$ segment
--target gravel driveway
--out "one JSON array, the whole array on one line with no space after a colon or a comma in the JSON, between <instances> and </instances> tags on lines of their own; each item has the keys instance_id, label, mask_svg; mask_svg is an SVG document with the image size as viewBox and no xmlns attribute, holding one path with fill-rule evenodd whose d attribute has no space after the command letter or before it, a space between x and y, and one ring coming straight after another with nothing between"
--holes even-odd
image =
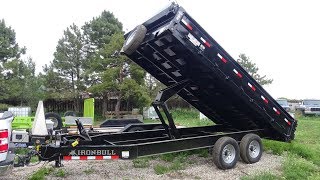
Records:
<instances>
[{"instance_id":1,"label":"gravel driveway","mask_svg":"<svg viewBox=\"0 0 320 180\"><path fill-rule=\"evenodd\" d=\"M172 171L168 173L159 175L156 174L154 168L157 164L166 165L168 162L163 161L158 158L149 160L148 168L135 168L131 160L103 161L71 161L63 162L64 166L61 169L66 172L65 177L58 177L52 173L46 179L65 179L69 180L106 179L164 179L214 179L220 180L239 179L243 176L268 171L278 175L281 170L281 166L283 158L280 156L264 153L261 160L257 163L253 164L246 164L241 161L239 161L234 169L228 170L220 170L215 167L212 158L208 157L208 158L199 157L196 155L190 155L186 161L191 162L186 164L184 170ZM11 174L4 177L0 177L0 179L28 179L28 177L41 167L52 167L53 163L45 163L41 162L39 165L27 167L14 168ZM59 171L56 168L55 171Z\"/></svg>"}]
</instances>

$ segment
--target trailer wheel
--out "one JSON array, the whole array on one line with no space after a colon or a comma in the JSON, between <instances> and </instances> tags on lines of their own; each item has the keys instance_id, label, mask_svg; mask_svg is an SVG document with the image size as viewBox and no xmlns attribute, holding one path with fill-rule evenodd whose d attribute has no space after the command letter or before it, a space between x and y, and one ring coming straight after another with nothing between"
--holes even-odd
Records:
<instances>
[{"instance_id":1,"label":"trailer wheel","mask_svg":"<svg viewBox=\"0 0 320 180\"><path fill-rule=\"evenodd\" d=\"M62 123L62 119L59 114L52 112L47 113L45 115L45 119L49 119L54 123L53 126L53 130L57 130L62 128L63 124Z\"/></svg>"},{"instance_id":2,"label":"trailer wheel","mask_svg":"<svg viewBox=\"0 0 320 180\"><path fill-rule=\"evenodd\" d=\"M263 149L261 138L258 135L254 134L246 134L242 139L240 143L240 155L243 161L246 163L250 164L258 162L261 158Z\"/></svg>"},{"instance_id":3,"label":"trailer wheel","mask_svg":"<svg viewBox=\"0 0 320 180\"><path fill-rule=\"evenodd\" d=\"M214 144L213 151L213 156L214 164L220 169L230 169L234 167L239 159L239 148L238 144L236 140L230 137L222 137Z\"/></svg>"},{"instance_id":4,"label":"trailer wheel","mask_svg":"<svg viewBox=\"0 0 320 180\"><path fill-rule=\"evenodd\" d=\"M143 41L147 31L146 27L143 25L138 25L129 35L124 43L123 47L122 49L125 54L129 55L133 53L139 46Z\"/></svg>"},{"instance_id":5,"label":"trailer wheel","mask_svg":"<svg viewBox=\"0 0 320 180\"><path fill-rule=\"evenodd\" d=\"M135 132L140 131L144 131L144 128L140 127L134 127L128 130L130 131L127 132Z\"/></svg>"}]
</instances>

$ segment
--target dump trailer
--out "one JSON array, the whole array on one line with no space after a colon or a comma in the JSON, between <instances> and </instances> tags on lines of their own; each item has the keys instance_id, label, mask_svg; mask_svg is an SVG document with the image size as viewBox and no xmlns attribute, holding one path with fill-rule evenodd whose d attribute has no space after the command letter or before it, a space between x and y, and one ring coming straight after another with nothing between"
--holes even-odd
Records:
<instances>
[{"instance_id":1,"label":"dump trailer","mask_svg":"<svg viewBox=\"0 0 320 180\"><path fill-rule=\"evenodd\" d=\"M121 51L124 54L168 87L160 91L152 104L158 115L163 127L147 130L141 130L141 125L137 124L131 125L140 131L131 132L105 133L94 133L85 129L80 121L76 121L79 134L69 135L56 131L54 136L47 137L47 144L38 144L34 154L38 155L41 160L54 161L57 167L61 166L63 160L94 160L117 159L130 159L158 154L186 151L196 149L210 149L215 165L221 169L229 169L235 166L240 157L245 163L254 163L260 160L263 151L261 137L286 142L293 140L297 122L214 40L183 8L176 4L173 4L134 29L125 35L126 40ZM177 94L213 121L215 125L200 127L177 128L171 115L166 105L166 101L175 94Z\"/></svg>"}]
</instances>

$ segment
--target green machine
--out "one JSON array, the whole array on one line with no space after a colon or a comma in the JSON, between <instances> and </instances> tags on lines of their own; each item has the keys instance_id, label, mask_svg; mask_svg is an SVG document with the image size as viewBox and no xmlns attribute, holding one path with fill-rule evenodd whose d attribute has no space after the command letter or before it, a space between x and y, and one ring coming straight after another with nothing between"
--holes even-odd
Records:
<instances>
[{"instance_id":1,"label":"green machine","mask_svg":"<svg viewBox=\"0 0 320 180\"><path fill-rule=\"evenodd\" d=\"M93 119L94 121L94 98L88 98L90 99L85 99L84 102L84 108L83 117L89 117Z\"/></svg>"}]
</instances>

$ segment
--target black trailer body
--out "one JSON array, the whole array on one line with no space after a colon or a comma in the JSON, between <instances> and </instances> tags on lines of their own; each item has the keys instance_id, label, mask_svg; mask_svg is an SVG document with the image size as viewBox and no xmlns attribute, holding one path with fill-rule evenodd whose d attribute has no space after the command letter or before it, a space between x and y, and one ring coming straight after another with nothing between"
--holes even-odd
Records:
<instances>
[{"instance_id":1,"label":"black trailer body","mask_svg":"<svg viewBox=\"0 0 320 180\"><path fill-rule=\"evenodd\" d=\"M208 148L213 147L214 143L220 138L226 136L231 137L240 142L243 137L244 136L249 133L253 133L258 135L261 137L265 137L264 129L258 129L243 131L234 131L221 125L217 125L211 126L185 128L179 129L180 138L172 140L164 129L154 130L150 130L135 132L127 132L111 134L102 134L90 136L90 140L83 138L82 134L81 136L76 135L72 136L68 135L62 137L61 141L59 141L59 145L55 144L41 145L40 152L40 159L51 161L60 159L63 160L87 160L120 159L131 159L139 157L175 152L185 151L187 150ZM73 144L79 137L82 137L75 146Z\"/></svg>"},{"instance_id":2,"label":"black trailer body","mask_svg":"<svg viewBox=\"0 0 320 180\"><path fill-rule=\"evenodd\" d=\"M37 151L41 160L56 161L56 166L61 166L61 160L75 160L130 159L143 156L207 148L212 148L215 164L222 169L233 168L240 156L246 163L254 163L260 159L262 152L262 145L260 137L283 141L289 141L294 139L294 134L297 123L248 73L211 37L201 27L182 7L172 3L172 5L144 23L125 35L126 41L123 47L123 52L132 60L168 87L159 92L153 104L162 123L163 129L157 129L134 132L122 132L110 134L100 133L92 133L83 128L82 124L77 121L79 135L71 135L60 133L56 133L55 137L48 137L48 143L39 145ZM176 93L217 124L212 126L185 128L176 128L165 102ZM163 117L158 107L162 108L167 120ZM140 127L136 123L133 127Z\"/></svg>"},{"instance_id":3,"label":"black trailer body","mask_svg":"<svg viewBox=\"0 0 320 180\"><path fill-rule=\"evenodd\" d=\"M142 24L146 29L145 36L137 35L139 27L126 34L127 41L124 47L124 53L131 59L153 76L167 86L169 86L186 80L191 82L177 94L217 124L221 124L231 126L238 130L243 130L259 128L267 129L270 138L285 141L289 141L293 139L296 125L296 120L277 103L231 56L182 8L174 4ZM142 42L138 45L127 42L131 40L141 41ZM138 38L143 37L143 39L133 39L134 35Z\"/></svg>"}]
</instances>

